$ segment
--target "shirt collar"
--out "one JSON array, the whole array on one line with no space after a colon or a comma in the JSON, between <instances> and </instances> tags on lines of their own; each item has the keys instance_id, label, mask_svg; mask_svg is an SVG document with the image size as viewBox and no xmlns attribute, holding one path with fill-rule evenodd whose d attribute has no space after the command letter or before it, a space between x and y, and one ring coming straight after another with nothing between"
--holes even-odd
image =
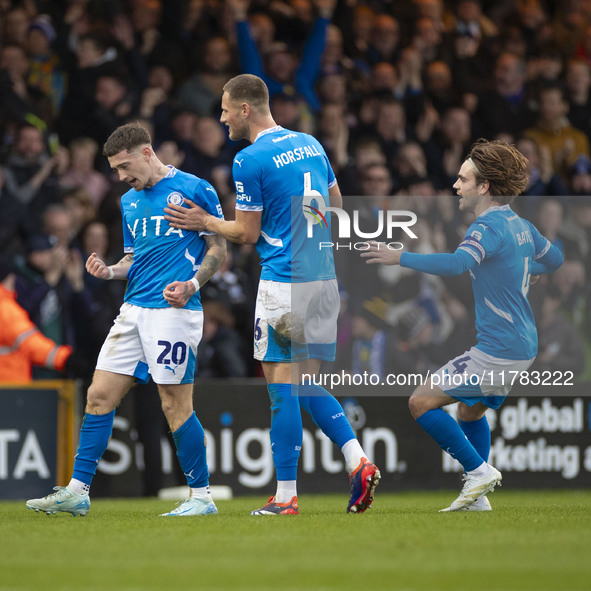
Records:
<instances>
[{"instance_id":1,"label":"shirt collar","mask_svg":"<svg viewBox=\"0 0 591 591\"><path fill-rule=\"evenodd\" d=\"M267 134L276 132L285 130L282 126L278 125L275 126L271 127L264 130L263 130L257 134L253 143L257 141L260 137Z\"/></svg>"},{"instance_id":2,"label":"shirt collar","mask_svg":"<svg viewBox=\"0 0 591 591\"><path fill-rule=\"evenodd\" d=\"M481 217L492 211L498 210L501 211L511 210L512 211L510 206L511 205L507 204L506 205L498 206L492 206L483 212L477 217Z\"/></svg>"}]
</instances>

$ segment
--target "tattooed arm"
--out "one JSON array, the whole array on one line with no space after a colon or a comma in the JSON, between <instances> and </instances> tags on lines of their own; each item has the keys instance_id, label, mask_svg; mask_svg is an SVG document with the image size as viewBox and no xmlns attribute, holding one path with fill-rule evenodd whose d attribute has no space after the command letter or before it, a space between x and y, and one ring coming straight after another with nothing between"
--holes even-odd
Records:
<instances>
[{"instance_id":1,"label":"tattooed arm","mask_svg":"<svg viewBox=\"0 0 591 591\"><path fill-rule=\"evenodd\" d=\"M92 253L87 260L86 265L86 270L95 277L107 280L112 279L126 279L130 267L133 262L133 253L125 254L123 258L117 263L111 266L107 266L105 262L95 253Z\"/></svg>"},{"instance_id":2,"label":"tattooed arm","mask_svg":"<svg viewBox=\"0 0 591 591\"><path fill-rule=\"evenodd\" d=\"M221 236L215 234L204 236L207 247L204 257L194 278L198 283L199 288L205 284L215 273L225 259L226 255L226 240ZM197 292L197 287L192 279L188 281L176 281L166 286L163 292L164 297L169 304L174 307L184 307L189 300Z\"/></svg>"}]
</instances>

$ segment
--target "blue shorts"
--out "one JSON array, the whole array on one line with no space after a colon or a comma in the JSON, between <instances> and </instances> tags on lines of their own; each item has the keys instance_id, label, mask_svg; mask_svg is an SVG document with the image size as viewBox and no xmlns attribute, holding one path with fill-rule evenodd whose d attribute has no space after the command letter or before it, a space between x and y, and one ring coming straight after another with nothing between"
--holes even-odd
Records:
<instances>
[{"instance_id":1,"label":"blue shorts","mask_svg":"<svg viewBox=\"0 0 591 591\"><path fill-rule=\"evenodd\" d=\"M439 388L448 395L470 406L480 402L489 407L495 409L499 408L511 389L512 384L517 380L520 372L525 371L530 367L535 358L527 360L513 360L497 358L484 353L473 346L471 349L453 359L431 375L431 383Z\"/></svg>"}]
</instances>

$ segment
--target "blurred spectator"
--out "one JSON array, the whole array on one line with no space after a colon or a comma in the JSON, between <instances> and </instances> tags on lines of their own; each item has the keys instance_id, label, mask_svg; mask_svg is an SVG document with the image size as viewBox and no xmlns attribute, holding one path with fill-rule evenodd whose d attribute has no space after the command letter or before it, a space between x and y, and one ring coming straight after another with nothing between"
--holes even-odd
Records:
<instances>
[{"instance_id":1,"label":"blurred spectator","mask_svg":"<svg viewBox=\"0 0 591 591\"><path fill-rule=\"evenodd\" d=\"M386 14L380 14L375 17L368 46L364 56L370 66L380 62L387 62L394 63L399 59L401 50L400 43L400 27L398 21L393 16Z\"/></svg>"},{"instance_id":2,"label":"blurred spectator","mask_svg":"<svg viewBox=\"0 0 591 591\"><path fill-rule=\"evenodd\" d=\"M16 301L16 276L12 261L4 257L0 257L0 383L26 383L32 380L32 365L68 373L70 377L79 377L87 374L89 368L82 358L72 352L72 348L67 345L59 345L42 335L31 321L27 313Z\"/></svg>"},{"instance_id":3,"label":"blurred spectator","mask_svg":"<svg viewBox=\"0 0 591 591\"><path fill-rule=\"evenodd\" d=\"M561 82L564 69L564 64L563 55L558 47L551 43L547 43L541 46L534 56L530 57L527 63L528 78L530 87L531 94L534 95L538 94L540 89L550 84Z\"/></svg>"},{"instance_id":4,"label":"blurred spectator","mask_svg":"<svg viewBox=\"0 0 591 591\"><path fill-rule=\"evenodd\" d=\"M233 329L235 318L227 307L219 301L205 301L203 304L204 318L203 335L198 348L197 378L238 378L247 376L246 347L241 335Z\"/></svg>"},{"instance_id":5,"label":"blurred spectator","mask_svg":"<svg viewBox=\"0 0 591 591\"><path fill-rule=\"evenodd\" d=\"M353 144L352 151L352 157L348 163L341 171L338 178L341 191L344 196L361 195L361 180L367 168L374 164L386 165L387 161L379 140L375 135L360 136Z\"/></svg>"},{"instance_id":6,"label":"blurred spectator","mask_svg":"<svg viewBox=\"0 0 591 591\"><path fill-rule=\"evenodd\" d=\"M587 139L591 141L591 63L579 58L571 58L568 62L566 72L566 80L569 105L568 117L573 126L582 131L587 135Z\"/></svg>"},{"instance_id":7,"label":"blurred spectator","mask_svg":"<svg viewBox=\"0 0 591 591\"><path fill-rule=\"evenodd\" d=\"M559 248L564 254L565 250L565 245L564 243L566 239L562 237L564 220L564 209L562 203L556 199L546 198L540 202L536 221L535 224L537 228L551 243Z\"/></svg>"},{"instance_id":8,"label":"blurred spectator","mask_svg":"<svg viewBox=\"0 0 591 591\"><path fill-rule=\"evenodd\" d=\"M84 351L89 359L96 360L101 347L110 329L123 301L126 286L126 282L100 280L85 272L84 277L84 283L87 290L91 293L92 309L89 320L85 328ZM92 220L82 227L76 238L84 262L94 252L104 261L114 263L120 258L113 255L110 243L110 238L108 228L102 221Z\"/></svg>"},{"instance_id":9,"label":"blurred spectator","mask_svg":"<svg viewBox=\"0 0 591 591\"><path fill-rule=\"evenodd\" d=\"M52 204L43 210L42 217L41 231L46 235L55 246L61 247L66 249L70 248L73 237L78 230L75 226L70 210L63 203Z\"/></svg>"},{"instance_id":10,"label":"blurred spectator","mask_svg":"<svg viewBox=\"0 0 591 591\"><path fill-rule=\"evenodd\" d=\"M551 283L558 287L561 293L561 303L563 312L578 330L583 324L585 313L586 279L585 267L581 259L574 256L571 258L566 258L562 266L551 276Z\"/></svg>"},{"instance_id":11,"label":"blurred spectator","mask_svg":"<svg viewBox=\"0 0 591 591\"><path fill-rule=\"evenodd\" d=\"M345 76L341 74L328 74L321 77L317 85L317 90L321 104L330 103L342 104L344 108L348 108L349 96L348 82Z\"/></svg>"},{"instance_id":12,"label":"blurred spectator","mask_svg":"<svg viewBox=\"0 0 591 591\"><path fill-rule=\"evenodd\" d=\"M373 131L380 140L382 144L382 148L389 162L391 162L396 154L399 146L410 139L407 127L406 113L403 105L401 101L393 97L385 96L379 100L377 108L376 119Z\"/></svg>"},{"instance_id":13,"label":"blurred spectator","mask_svg":"<svg viewBox=\"0 0 591 591\"><path fill-rule=\"evenodd\" d=\"M591 275L591 202L589 196L591 193L591 167L588 172L590 189L584 196L576 197L571 197L570 208L570 215L566 223L569 234L576 240L579 255L584 264L585 277L587 278L587 290L586 294L587 304L587 311L585 320L587 327L586 333L591 341L591 330L588 330L591 324L591 304L589 294Z\"/></svg>"},{"instance_id":14,"label":"blurred spectator","mask_svg":"<svg viewBox=\"0 0 591 591\"><path fill-rule=\"evenodd\" d=\"M455 28L456 32L461 35L473 38L478 38L483 37L488 40L498 35L498 28L482 11L481 0L460 0L456 3L454 12Z\"/></svg>"},{"instance_id":15,"label":"blurred spectator","mask_svg":"<svg viewBox=\"0 0 591 591\"><path fill-rule=\"evenodd\" d=\"M549 16L543 4L538 0L519 0L515 3L514 10L506 15L503 24L503 29L517 29L517 33L523 41L524 45L524 51L523 55L531 55L534 51L537 45L540 32L544 27L548 26L549 20Z\"/></svg>"},{"instance_id":16,"label":"blurred spectator","mask_svg":"<svg viewBox=\"0 0 591 591\"><path fill-rule=\"evenodd\" d=\"M183 162L174 165L212 183L221 196L226 195L233 186L231 176L231 168L234 151L226 142L226 135L217 118L206 116L194 119L189 117L185 119L187 126L193 130L189 141L183 141L181 144L184 154Z\"/></svg>"},{"instance_id":17,"label":"blurred spectator","mask_svg":"<svg viewBox=\"0 0 591 591\"><path fill-rule=\"evenodd\" d=\"M427 160L423 149L419 143L415 141L409 141L401 145L393 161L394 171L394 178L396 185L396 190L401 187L407 186L406 181L412 177L426 178L428 174L427 165Z\"/></svg>"},{"instance_id":18,"label":"blurred spectator","mask_svg":"<svg viewBox=\"0 0 591 591\"><path fill-rule=\"evenodd\" d=\"M526 130L523 135L533 140L540 148L547 147L551 154L554 169L566 183L568 176L568 170L580 155L590 157L589 141L584 133L571 125L567 118L569 106L561 87L556 85L544 88L540 91L539 104L539 116L536 125Z\"/></svg>"},{"instance_id":19,"label":"blurred spectator","mask_svg":"<svg viewBox=\"0 0 591 591\"><path fill-rule=\"evenodd\" d=\"M34 116L42 125L46 125L44 121L51 121L53 117L51 101L40 89L29 84L27 78L29 63L24 48L18 45L5 44L0 50L0 101L4 108L0 110L0 132L5 139L6 143L10 145L10 140L14 140L16 126L24 124L26 120ZM2 147L3 153L7 147Z\"/></svg>"},{"instance_id":20,"label":"blurred spectator","mask_svg":"<svg viewBox=\"0 0 591 591\"><path fill-rule=\"evenodd\" d=\"M245 342L250 343L253 338L253 330L252 319L254 312L254 305L256 293L256 282L253 277L238 266L239 253L238 247L228 249L226 258L218 270L203 288L202 297L204 301L217 301L223 303L231 313L234 318L232 325L240 334Z\"/></svg>"},{"instance_id":21,"label":"blurred spectator","mask_svg":"<svg viewBox=\"0 0 591 591\"><path fill-rule=\"evenodd\" d=\"M360 193L354 198L344 198L343 206L350 216L355 235L361 239L371 235L372 239L379 240L385 240L384 210L388 209L389 200L393 187L391 172L385 164L369 164L361 171L360 186ZM343 287L351 296L350 302L352 309L356 309L362 301L376 295L381 296L384 291L391 288L391 285L385 285L381 268L376 265L366 265L364 260L347 250L336 249L334 253L337 272Z\"/></svg>"},{"instance_id":22,"label":"blurred spectator","mask_svg":"<svg viewBox=\"0 0 591 591\"><path fill-rule=\"evenodd\" d=\"M114 46L112 37L105 30L97 29L80 36L76 46L76 66L71 70L70 75L69 89L64 102L59 123L59 133L61 141L67 144L76 137L82 135L93 137L94 133L91 122L93 113L96 108L96 81L104 74L124 74L126 70Z\"/></svg>"},{"instance_id":23,"label":"blurred spectator","mask_svg":"<svg viewBox=\"0 0 591 591\"><path fill-rule=\"evenodd\" d=\"M445 186L451 187L463 162L473 140L471 128L471 120L469 112L463 107L459 106L452 106L445 111L442 115L439 129L439 133L434 136L435 143L441 155L441 160L443 168L442 173L445 175L447 182Z\"/></svg>"},{"instance_id":24,"label":"blurred spectator","mask_svg":"<svg viewBox=\"0 0 591 591\"><path fill-rule=\"evenodd\" d=\"M85 259L93 253L96 253L103 261L110 262L112 258L110 254L109 245L109 234L108 229L104 223L98 220L93 219L84 224L77 235L77 241L81 249ZM85 280L92 279L97 279L89 274L85 274Z\"/></svg>"},{"instance_id":25,"label":"blurred spectator","mask_svg":"<svg viewBox=\"0 0 591 591\"><path fill-rule=\"evenodd\" d=\"M62 198L62 203L69 218L70 230L70 235L77 247L81 246L76 242L76 236L84 226L96 217L97 210L84 186L79 186L65 192Z\"/></svg>"},{"instance_id":26,"label":"blurred spectator","mask_svg":"<svg viewBox=\"0 0 591 591\"><path fill-rule=\"evenodd\" d=\"M541 312L536 322L538 330L538 354L531 368L540 371L555 371L564 372L571 371L575 376L581 373L584 369L585 364L583 343L576 328L561 314L561 291L551 283L546 290L542 305Z\"/></svg>"},{"instance_id":27,"label":"blurred spectator","mask_svg":"<svg viewBox=\"0 0 591 591\"><path fill-rule=\"evenodd\" d=\"M79 187L84 187L95 207L98 207L102 201L109 187L106 177L95 169L95 162L98 151L98 143L91 138L82 136L71 141L68 147L69 155L69 165L59 179L59 183L62 190L67 190Z\"/></svg>"},{"instance_id":28,"label":"blurred spectator","mask_svg":"<svg viewBox=\"0 0 591 591\"><path fill-rule=\"evenodd\" d=\"M363 58L366 54L371 40L375 19L375 15L372 9L365 4L356 3L353 7L346 7L349 11L343 24L344 42L345 53L353 59L357 68L367 70L367 65Z\"/></svg>"},{"instance_id":29,"label":"blurred spectator","mask_svg":"<svg viewBox=\"0 0 591 591\"><path fill-rule=\"evenodd\" d=\"M167 64L160 63L151 67L148 74L148 85L141 93L138 113L142 118L150 120L154 128L154 136L156 144L166 139L169 139L171 133L170 128L173 111L174 101L172 98L176 91L176 81L171 67Z\"/></svg>"},{"instance_id":30,"label":"blurred spectator","mask_svg":"<svg viewBox=\"0 0 591 591\"><path fill-rule=\"evenodd\" d=\"M31 125L23 125L17 134L15 143L5 163L3 172L6 188L22 205L27 207L31 218L34 223L38 222L41 213L48 204L57 202L59 198L58 176L63 173L67 164L67 149L60 147L53 156L49 154L45 144L42 131Z\"/></svg>"},{"instance_id":31,"label":"blurred spectator","mask_svg":"<svg viewBox=\"0 0 591 591\"><path fill-rule=\"evenodd\" d=\"M28 222L27 208L15 198L5 186L2 168L0 166L0 209L2 212L2 217L0 220L0 252L7 256L12 256L16 257L24 254L24 243L25 237L28 231L34 231Z\"/></svg>"},{"instance_id":32,"label":"blurred spectator","mask_svg":"<svg viewBox=\"0 0 591 591\"><path fill-rule=\"evenodd\" d=\"M440 113L451 106L461 104L461 94L454 83L451 68L445 61L434 61L426 65L425 72L425 93L434 108Z\"/></svg>"},{"instance_id":33,"label":"blurred spectator","mask_svg":"<svg viewBox=\"0 0 591 591\"><path fill-rule=\"evenodd\" d=\"M528 169L529 181L528 188L524 191L523 195L538 196L563 196L568 194L568 190L560 177L554 171L552 159L550 151L547 146L538 146L535 141L527 137L518 140L517 147L528 160Z\"/></svg>"},{"instance_id":34,"label":"blurred spectator","mask_svg":"<svg viewBox=\"0 0 591 591\"><path fill-rule=\"evenodd\" d=\"M94 96L95 108L91 114L89 136L99 143L104 141L116 128L135 116L137 111L137 100L129 86L127 77L116 73L103 73L96 80Z\"/></svg>"},{"instance_id":35,"label":"blurred spectator","mask_svg":"<svg viewBox=\"0 0 591 591\"><path fill-rule=\"evenodd\" d=\"M448 12L443 0L413 0L418 10L418 16L432 19L440 32L447 33L454 25L454 19L452 14Z\"/></svg>"},{"instance_id":36,"label":"blurred spectator","mask_svg":"<svg viewBox=\"0 0 591 591\"><path fill-rule=\"evenodd\" d=\"M517 134L533 123L533 116L528 102L529 98L526 91L526 70L524 58L510 53L501 53L496 60L494 67L492 89L488 89L479 94L477 110L474 115L474 136L479 137L492 137L501 132L506 131Z\"/></svg>"},{"instance_id":37,"label":"blurred spectator","mask_svg":"<svg viewBox=\"0 0 591 591\"><path fill-rule=\"evenodd\" d=\"M490 65L493 54L492 38L498 33L496 26L482 14L479 4L476 0L462 0L456 4L454 15L454 24L445 37L442 58L449 63L454 71L455 80L461 92L479 93L485 90L482 82L489 79Z\"/></svg>"},{"instance_id":38,"label":"blurred spectator","mask_svg":"<svg viewBox=\"0 0 591 591\"><path fill-rule=\"evenodd\" d=\"M570 170L568 184L571 194L576 195L583 195L587 196L591 195L591 160L585 156L579 156Z\"/></svg>"},{"instance_id":39,"label":"blurred spectator","mask_svg":"<svg viewBox=\"0 0 591 591\"><path fill-rule=\"evenodd\" d=\"M303 98L296 94L275 93L270 99L270 108L274 119L277 124L288 129L309 133L313 132L313 123Z\"/></svg>"},{"instance_id":40,"label":"blurred spectator","mask_svg":"<svg viewBox=\"0 0 591 591\"><path fill-rule=\"evenodd\" d=\"M421 56L424 63L428 64L442 58L442 54L443 32L435 19L424 16L417 19L415 23L414 35L412 39L411 45Z\"/></svg>"},{"instance_id":41,"label":"blurred spectator","mask_svg":"<svg viewBox=\"0 0 591 591\"><path fill-rule=\"evenodd\" d=\"M338 177L340 170L346 166L349 160L348 148L349 138L349 128L346 116L346 110L345 106L339 103L325 103L322 108L319 117L319 129L317 133L319 140L325 149L331 163L333 170Z\"/></svg>"},{"instance_id":42,"label":"blurred spectator","mask_svg":"<svg viewBox=\"0 0 591 591\"><path fill-rule=\"evenodd\" d=\"M79 252L56 244L45 234L39 234L30 238L28 245L27 265L17 279L18 303L26 310L33 321L43 334L60 345L69 345L75 348L83 341L91 319L93 306L89 291L84 287L84 265ZM34 368L33 375L35 379L43 378L48 379L59 377L56 372Z\"/></svg>"},{"instance_id":43,"label":"blurred spectator","mask_svg":"<svg viewBox=\"0 0 591 591\"><path fill-rule=\"evenodd\" d=\"M566 0L557 5L554 14L554 19L552 25L552 39L563 49L566 54L572 54L576 48L580 47L579 43L585 42L585 31L588 21L588 16L584 12L586 8L585 3L578 0Z\"/></svg>"},{"instance_id":44,"label":"blurred spectator","mask_svg":"<svg viewBox=\"0 0 591 591\"><path fill-rule=\"evenodd\" d=\"M296 56L285 43L279 45L273 44L265 57L265 68L258 49L251 35L247 15L250 0L229 0L237 27L238 47L242 72L256 75L262 78L267 85L271 96L278 93L292 94L296 92L302 96L311 110L315 112L319 110L320 106L314 87L320 68L320 59L325 47L326 33L337 0L315 0L319 14L307 39L299 63Z\"/></svg>"},{"instance_id":45,"label":"blurred spectator","mask_svg":"<svg viewBox=\"0 0 591 591\"><path fill-rule=\"evenodd\" d=\"M39 89L46 96L50 98L52 106L52 119L57 115L64 101L67 83L67 77L58 54L52 50L52 44L56 38L56 32L48 15L43 14L38 16L31 21L27 31L26 46L29 58L29 70L27 80L30 85Z\"/></svg>"},{"instance_id":46,"label":"blurred spectator","mask_svg":"<svg viewBox=\"0 0 591 591\"><path fill-rule=\"evenodd\" d=\"M202 62L197 69L180 87L177 94L178 101L182 107L193 111L202 116L218 116L220 109L220 100L223 86L236 72L232 53L228 41L219 35L205 40L202 55Z\"/></svg>"},{"instance_id":47,"label":"blurred spectator","mask_svg":"<svg viewBox=\"0 0 591 591\"><path fill-rule=\"evenodd\" d=\"M25 45L31 15L25 6L21 4L12 6L5 14L4 23L2 23L1 38L3 44L15 44L21 46Z\"/></svg>"},{"instance_id":48,"label":"blurred spectator","mask_svg":"<svg viewBox=\"0 0 591 591\"><path fill-rule=\"evenodd\" d=\"M387 306L386 302L377 297L363 301L352 314L351 335L352 339L348 350L344 350L342 358L337 360L340 367L353 375L374 374L385 380L386 374L410 371L409 360L400 349L396 333L387 322Z\"/></svg>"},{"instance_id":49,"label":"blurred spectator","mask_svg":"<svg viewBox=\"0 0 591 591\"><path fill-rule=\"evenodd\" d=\"M360 201L363 208L363 212L367 213L368 219L377 218L377 214L382 210L387 208L387 197L392 194L393 186L393 181L391 173L387 165L375 164L369 164L363 171L361 179L361 196L366 197ZM360 212L359 217L363 218Z\"/></svg>"},{"instance_id":50,"label":"blurred spectator","mask_svg":"<svg viewBox=\"0 0 591 591\"><path fill-rule=\"evenodd\" d=\"M583 59L591 66L591 23L587 23L583 33L578 41L574 54L574 55Z\"/></svg>"},{"instance_id":51,"label":"blurred spectator","mask_svg":"<svg viewBox=\"0 0 591 591\"><path fill-rule=\"evenodd\" d=\"M564 182L554 171L550 150L546 147L538 148L537 144L529 138L520 138L516 145L520 152L527 158L528 184L527 188L515 203L521 215L530 221L534 220L540 203L540 197L545 196L557 196L562 203L569 192Z\"/></svg>"},{"instance_id":52,"label":"blurred spectator","mask_svg":"<svg viewBox=\"0 0 591 591\"><path fill-rule=\"evenodd\" d=\"M192 144L198 119L199 117L195 112L188 109L178 109L173 115L171 123L170 137L169 139L177 143L179 149L186 153L190 152L192 148Z\"/></svg>"}]
</instances>

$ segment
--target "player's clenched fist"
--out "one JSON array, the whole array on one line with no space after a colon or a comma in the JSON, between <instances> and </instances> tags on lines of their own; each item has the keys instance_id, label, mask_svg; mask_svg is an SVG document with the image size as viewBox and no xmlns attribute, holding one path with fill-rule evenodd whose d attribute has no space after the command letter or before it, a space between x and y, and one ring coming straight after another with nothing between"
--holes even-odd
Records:
<instances>
[{"instance_id":1,"label":"player's clenched fist","mask_svg":"<svg viewBox=\"0 0 591 591\"><path fill-rule=\"evenodd\" d=\"M185 306L189 300L196 292L195 287L191 281L176 281L167 285L163 291L163 295L165 299L171 306L180 308Z\"/></svg>"},{"instance_id":2,"label":"player's clenched fist","mask_svg":"<svg viewBox=\"0 0 591 591\"><path fill-rule=\"evenodd\" d=\"M98 278L107 280L112 278L112 271L100 257L96 253L92 253L89 257L86 262L86 271L93 276Z\"/></svg>"}]
</instances>

